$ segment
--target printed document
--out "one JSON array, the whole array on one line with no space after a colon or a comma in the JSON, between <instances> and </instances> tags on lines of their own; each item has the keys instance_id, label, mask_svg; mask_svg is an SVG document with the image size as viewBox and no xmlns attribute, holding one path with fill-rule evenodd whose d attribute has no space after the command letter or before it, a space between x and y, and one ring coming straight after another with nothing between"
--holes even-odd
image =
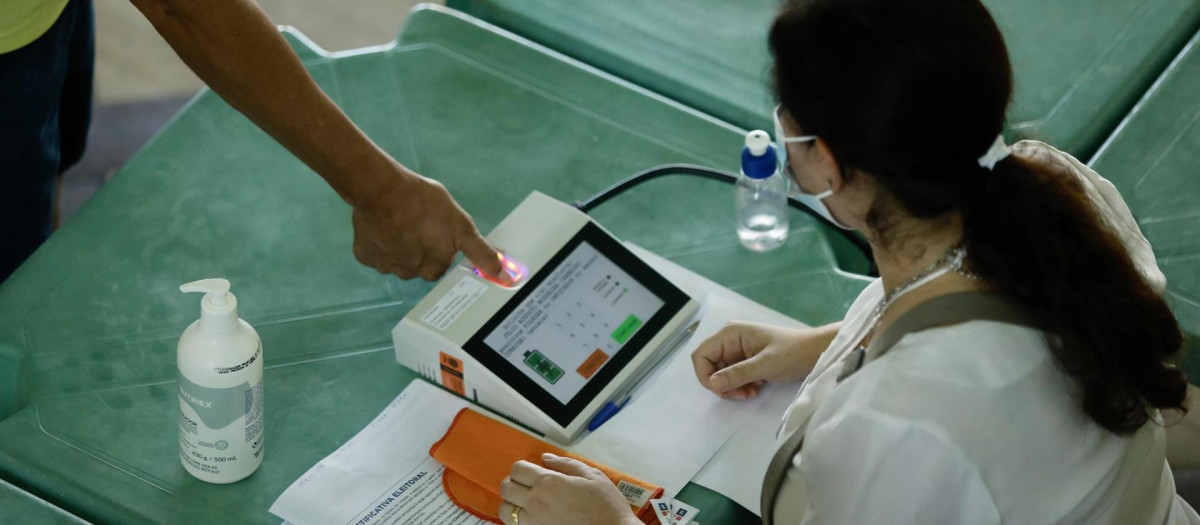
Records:
<instances>
[{"instance_id":1,"label":"printed document","mask_svg":"<svg viewBox=\"0 0 1200 525\"><path fill-rule=\"evenodd\" d=\"M272 505L270 512L296 525L313 524L379 525L426 523L473 525L487 523L454 505L442 489L443 465L429 456L431 446L445 434L458 411L471 403L421 380L414 380L376 419L340 448L319 462L290 486Z\"/></svg>"}]
</instances>

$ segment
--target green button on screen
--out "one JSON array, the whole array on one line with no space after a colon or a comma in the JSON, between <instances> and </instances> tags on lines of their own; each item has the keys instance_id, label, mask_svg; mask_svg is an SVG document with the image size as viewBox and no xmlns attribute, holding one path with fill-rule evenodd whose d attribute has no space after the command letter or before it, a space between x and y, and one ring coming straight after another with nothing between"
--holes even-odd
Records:
<instances>
[{"instance_id":1,"label":"green button on screen","mask_svg":"<svg viewBox=\"0 0 1200 525\"><path fill-rule=\"evenodd\" d=\"M625 344L628 339L632 336L643 323L643 321L634 315L629 315L625 321L621 323L611 335L614 340L621 344Z\"/></svg>"}]
</instances>

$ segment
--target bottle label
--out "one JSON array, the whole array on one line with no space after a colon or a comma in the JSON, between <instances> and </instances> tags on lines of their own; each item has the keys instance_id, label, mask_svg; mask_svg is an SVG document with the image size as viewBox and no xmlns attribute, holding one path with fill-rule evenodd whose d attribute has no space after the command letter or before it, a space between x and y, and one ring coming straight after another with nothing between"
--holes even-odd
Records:
<instances>
[{"instance_id":1,"label":"bottle label","mask_svg":"<svg viewBox=\"0 0 1200 525\"><path fill-rule=\"evenodd\" d=\"M215 476L235 475L240 471L246 476L261 462L263 447L263 384L261 380L226 388L211 388L198 385L179 374L180 429L180 446L181 460L194 470ZM235 372L256 364L261 354L261 346L249 360L233 367L214 369L218 374Z\"/></svg>"},{"instance_id":2,"label":"bottle label","mask_svg":"<svg viewBox=\"0 0 1200 525\"><path fill-rule=\"evenodd\" d=\"M247 398L247 392L251 390L251 385L247 382L228 388L210 388L197 385L180 375L179 380L179 398L193 409L202 423L210 429L218 429L223 428L246 414L246 405L241 401Z\"/></svg>"},{"instance_id":3,"label":"bottle label","mask_svg":"<svg viewBox=\"0 0 1200 525\"><path fill-rule=\"evenodd\" d=\"M182 400L191 406L205 425L212 429L223 428L252 410L246 392L252 387L247 381L234 387L222 388L208 388L196 384L179 374L179 394ZM215 367L213 371L220 375L237 372L255 364L261 356L261 342L253 355L245 362L229 367Z\"/></svg>"}]
</instances>

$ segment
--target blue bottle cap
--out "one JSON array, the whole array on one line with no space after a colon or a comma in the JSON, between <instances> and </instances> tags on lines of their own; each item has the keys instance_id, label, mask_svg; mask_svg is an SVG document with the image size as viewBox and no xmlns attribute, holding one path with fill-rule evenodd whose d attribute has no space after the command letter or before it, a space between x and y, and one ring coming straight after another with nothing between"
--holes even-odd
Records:
<instances>
[{"instance_id":1,"label":"blue bottle cap","mask_svg":"<svg viewBox=\"0 0 1200 525\"><path fill-rule=\"evenodd\" d=\"M766 132L758 130L747 133L741 160L742 173L750 178L759 180L768 178L776 173L778 166L776 149L771 143L769 136Z\"/></svg>"}]
</instances>

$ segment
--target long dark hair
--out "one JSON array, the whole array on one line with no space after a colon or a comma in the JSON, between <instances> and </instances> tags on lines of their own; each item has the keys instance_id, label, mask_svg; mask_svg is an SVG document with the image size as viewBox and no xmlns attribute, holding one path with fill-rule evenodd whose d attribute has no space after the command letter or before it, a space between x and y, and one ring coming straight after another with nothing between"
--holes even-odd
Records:
<instances>
[{"instance_id":1,"label":"long dark hair","mask_svg":"<svg viewBox=\"0 0 1200 525\"><path fill-rule=\"evenodd\" d=\"M786 3L772 26L768 42L775 59L774 80L778 100L805 133L822 137L848 177L869 174L886 191L866 217L874 230L886 230L887 216L898 208L912 217L934 219L960 212L969 267L996 291L1017 300L1041 322L1057 362L1081 386L1083 410L1100 425L1118 434L1132 433L1146 423L1155 408L1183 410L1187 380L1177 365L1183 335L1165 300L1148 285L1115 232L1100 217L1079 181L1059 167L1011 154L988 171L977 163L1002 129L1012 87L1011 68L1003 38L986 8L977 0L796 0Z\"/></svg>"}]
</instances>

